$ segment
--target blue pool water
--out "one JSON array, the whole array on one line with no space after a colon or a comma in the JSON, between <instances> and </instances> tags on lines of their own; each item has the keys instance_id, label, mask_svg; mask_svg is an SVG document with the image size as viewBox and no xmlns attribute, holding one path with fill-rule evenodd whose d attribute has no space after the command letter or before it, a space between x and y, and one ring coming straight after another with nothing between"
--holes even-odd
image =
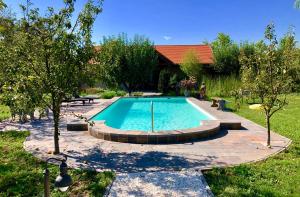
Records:
<instances>
[{"instance_id":1,"label":"blue pool water","mask_svg":"<svg viewBox=\"0 0 300 197\"><path fill-rule=\"evenodd\" d=\"M92 118L93 121L104 120L106 125L115 128L123 130L138 130L147 132L152 131L151 114L151 102L153 102L154 120L154 131L171 130L193 128L199 126L201 120L209 120L214 118L206 113L198 107L194 106L187 99L183 97L169 98L159 97L161 98L149 98L122 98L117 101L103 111L99 113Z\"/></svg>"}]
</instances>

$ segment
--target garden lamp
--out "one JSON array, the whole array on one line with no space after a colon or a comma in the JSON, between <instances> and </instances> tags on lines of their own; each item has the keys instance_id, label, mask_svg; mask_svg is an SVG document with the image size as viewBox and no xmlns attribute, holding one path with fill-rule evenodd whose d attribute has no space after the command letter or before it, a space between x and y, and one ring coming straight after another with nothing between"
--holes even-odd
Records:
<instances>
[{"instance_id":1,"label":"garden lamp","mask_svg":"<svg viewBox=\"0 0 300 197\"><path fill-rule=\"evenodd\" d=\"M60 173L55 180L55 184L54 186L58 188L61 192L65 192L72 183L72 181L71 176L67 174L68 167L66 163L67 157L64 158L66 159L52 158L48 158L46 161L46 167L44 171L44 193L45 197L50 197L50 193L49 176L49 171L47 167L48 162L51 160L55 160L61 162L60 167L59 165Z\"/></svg>"}]
</instances>

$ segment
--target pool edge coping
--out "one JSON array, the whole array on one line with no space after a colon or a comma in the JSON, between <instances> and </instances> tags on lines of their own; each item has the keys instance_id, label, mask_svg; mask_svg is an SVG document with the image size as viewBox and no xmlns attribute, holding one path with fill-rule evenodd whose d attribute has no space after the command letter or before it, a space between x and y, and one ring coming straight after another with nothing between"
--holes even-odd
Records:
<instances>
[{"instance_id":1,"label":"pool edge coping","mask_svg":"<svg viewBox=\"0 0 300 197\"><path fill-rule=\"evenodd\" d=\"M71 123L67 125L68 130L73 131L88 131L91 136L101 139L112 141L128 143L149 144L156 144L175 143L191 141L209 137L215 135L222 129L241 129L241 122L237 121L226 120L218 119L212 115L204 109L199 106L193 101L194 97L181 97L186 99L186 101L198 110L213 119L209 120L203 120L201 125L197 127L186 129L170 130L155 132L134 131L134 130L125 131L105 125L105 121L91 121L91 124L88 123L92 118L122 98L148 98L146 97L115 97L112 101L106 102L99 108L95 108L82 115L88 120L83 122L82 120ZM171 97L166 96L167 99Z\"/></svg>"}]
</instances>

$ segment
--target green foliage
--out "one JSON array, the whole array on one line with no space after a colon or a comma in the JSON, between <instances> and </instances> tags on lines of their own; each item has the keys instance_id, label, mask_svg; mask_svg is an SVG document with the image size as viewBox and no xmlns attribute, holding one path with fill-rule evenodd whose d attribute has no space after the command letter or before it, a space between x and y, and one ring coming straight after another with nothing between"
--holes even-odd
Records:
<instances>
[{"instance_id":1,"label":"green foliage","mask_svg":"<svg viewBox=\"0 0 300 197\"><path fill-rule=\"evenodd\" d=\"M202 66L199 60L199 59L194 51L189 51L184 55L182 64L180 66L181 70L189 77L195 77L198 82L200 82L202 77Z\"/></svg>"},{"instance_id":2,"label":"green foliage","mask_svg":"<svg viewBox=\"0 0 300 197\"><path fill-rule=\"evenodd\" d=\"M214 61L212 71L219 74L235 74L239 73L240 68L239 59L239 49L238 45L234 43L228 35L221 33L219 33L217 39L211 43L212 51L213 49Z\"/></svg>"},{"instance_id":3,"label":"green foliage","mask_svg":"<svg viewBox=\"0 0 300 197\"><path fill-rule=\"evenodd\" d=\"M43 196L43 171L45 167L45 163L42 161L34 157L23 149L23 143L26 137L29 136L29 132L11 131L0 133L0 189L0 196ZM52 165L48 165L50 171L51 191L51 196L76 196L80 195L89 196L102 196L104 193L107 186L111 183L114 178L114 173L108 171L99 173L93 171L85 170L71 169L67 172L71 175L74 183L65 194L54 189L54 181L59 172L58 166Z\"/></svg>"},{"instance_id":4,"label":"green foliage","mask_svg":"<svg viewBox=\"0 0 300 197\"><path fill-rule=\"evenodd\" d=\"M2 1L4 0L0 0L0 10L1 10L7 7L7 5Z\"/></svg>"},{"instance_id":5,"label":"green foliage","mask_svg":"<svg viewBox=\"0 0 300 197\"><path fill-rule=\"evenodd\" d=\"M92 95L99 94L104 92L104 89L100 88L85 88L87 89L83 89L82 92L83 93L87 95Z\"/></svg>"},{"instance_id":6,"label":"green foliage","mask_svg":"<svg viewBox=\"0 0 300 197\"><path fill-rule=\"evenodd\" d=\"M134 92L133 91L132 96L134 96L138 97L143 96L143 92Z\"/></svg>"},{"instance_id":7,"label":"green foliage","mask_svg":"<svg viewBox=\"0 0 300 197\"><path fill-rule=\"evenodd\" d=\"M0 105L0 122L4 120L9 118L11 115L9 107L4 105Z\"/></svg>"},{"instance_id":8,"label":"green foliage","mask_svg":"<svg viewBox=\"0 0 300 197\"><path fill-rule=\"evenodd\" d=\"M101 98L108 99L110 99L118 95L117 94L115 91L105 91L101 94Z\"/></svg>"},{"instance_id":9,"label":"green foliage","mask_svg":"<svg viewBox=\"0 0 300 197\"><path fill-rule=\"evenodd\" d=\"M269 158L265 161L242 165L230 168L218 168L204 172L205 178L215 196L243 196L247 197L258 196L299 196L300 192L300 165L300 131L300 105L300 94L288 94L289 105L284 108L285 109L273 115L273 130L280 134L290 138L293 142L285 151ZM265 114L255 110L250 110L248 104L244 103L241 108L237 113L242 116L263 126L265 125ZM234 102L230 102L230 105L226 106L231 108ZM227 98L231 101L234 100Z\"/></svg>"},{"instance_id":10,"label":"green foliage","mask_svg":"<svg viewBox=\"0 0 300 197\"><path fill-rule=\"evenodd\" d=\"M152 73L153 69L157 64L157 55L154 48L152 43L146 38L139 36L135 36L133 40L129 40L125 34L114 37L104 38L101 48L97 56L98 68L99 77L100 77L102 81L111 87L117 87L121 85L125 86L129 92L136 89L143 87L144 85L152 80Z\"/></svg>"},{"instance_id":11,"label":"green foliage","mask_svg":"<svg viewBox=\"0 0 300 197\"><path fill-rule=\"evenodd\" d=\"M294 37L293 39L293 34L289 34L287 39L291 41L284 41L284 46L280 48L275 35L275 28L273 24L267 26L265 33L265 38L268 43L261 42L256 45L256 49L254 54L247 57L245 54L241 53L240 61L242 66L242 81L244 89L248 90L259 98L265 113L268 132L268 138L267 143L270 147L270 119L274 113L275 113L287 104L285 95L288 93L292 84L292 80L289 74L290 70L296 62L295 54L296 44Z\"/></svg>"},{"instance_id":12,"label":"green foliage","mask_svg":"<svg viewBox=\"0 0 300 197\"><path fill-rule=\"evenodd\" d=\"M169 70L168 69L164 69L160 71L159 76L158 85L158 89L160 92L167 93L169 89L170 78L171 74Z\"/></svg>"},{"instance_id":13,"label":"green foliage","mask_svg":"<svg viewBox=\"0 0 300 197\"><path fill-rule=\"evenodd\" d=\"M300 7L300 0L295 0L294 5L298 10Z\"/></svg>"},{"instance_id":14,"label":"green foliage","mask_svg":"<svg viewBox=\"0 0 300 197\"><path fill-rule=\"evenodd\" d=\"M58 11L50 7L45 15L41 15L38 9L31 8L32 4L29 0L26 5L21 6L23 13L23 18L11 20L12 24L6 30L0 32L0 66L3 78L1 87L5 92L5 103L14 111L18 111L23 117L23 113L32 112L35 107L39 107L40 101L43 101L43 94L50 95L50 102L44 102L53 111L54 125L55 153L59 153L58 137L59 133L58 129L60 116L60 107L64 98L77 92L85 70L86 66L93 56L94 48L91 39L91 35L92 27L96 17L101 11L102 1L88 1L73 23L73 16L75 8L75 0L64 1L64 7Z\"/></svg>"},{"instance_id":15,"label":"green foliage","mask_svg":"<svg viewBox=\"0 0 300 197\"><path fill-rule=\"evenodd\" d=\"M126 95L126 92L122 90L117 90L116 93L116 95L121 97Z\"/></svg>"},{"instance_id":16,"label":"green foliage","mask_svg":"<svg viewBox=\"0 0 300 197\"><path fill-rule=\"evenodd\" d=\"M279 45L279 51L288 59L290 63L290 67L287 73L291 78L292 82L291 91L294 92L300 91L300 51L299 49L295 47L296 43L295 37L293 32L291 30L280 40Z\"/></svg>"},{"instance_id":17,"label":"green foliage","mask_svg":"<svg viewBox=\"0 0 300 197\"><path fill-rule=\"evenodd\" d=\"M241 85L241 81L238 76L237 78L235 75L232 75L228 76L223 76L213 77L205 76L204 75L203 82L205 82L206 88L206 93L208 97L218 96L219 97L227 97L231 96L232 91L234 91L240 89Z\"/></svg>"}]
</instances>

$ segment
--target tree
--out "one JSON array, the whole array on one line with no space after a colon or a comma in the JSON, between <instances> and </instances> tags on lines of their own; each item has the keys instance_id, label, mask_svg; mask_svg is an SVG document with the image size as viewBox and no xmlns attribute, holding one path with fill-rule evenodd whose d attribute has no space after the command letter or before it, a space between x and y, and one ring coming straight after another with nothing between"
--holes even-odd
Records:
<instances>
[{"instance_id":1,"label":"tree","mask_svg":"<svg viewBox=\"0 0 300 197\"><path fill-rule=\"evenodd\" d=\"M217 39L211 43L211 44L213 51L214 58L213 71L219 74L237 74L240 70L240 66L238 58L239 56L239 49L238 45L233 42L230 37L231 36L221 33L219 33Z\"/></svg>"},{"instance_id":2,"label":"tree","mask_svg":"<svg viewBox=\"0 0 300 197\"><path fill-rule=\"evenodd\" d=\"M0 0L0 10L1 10L7 7L7 5L2 1L4 0Z\"/></svg>"},{"instance_id":3,"label":"tree","mask_svg":"<svg viewBox=\"0 0 300 197\"><path fill-rule=\"evenodd\" d=\"M295 7L299 9L300 7L300 0L295 0L294 5Z\"/></svg>"},{"instance_id":4,"label":"tree","mask_svg":"<svg viewBox=\"0 0 300 197\"><path fill-rule=\"evenodd\" d=\"M295 36L292 30L288 30L290 31L280 40L279 45L279 50L282 54L288 52L288 53L284 55L291 61L294 61L289 63L291 63L291 67L288 72L288 75L291 77L293 84L291 87L294 92L300 90L300 51L298 48L294 47L296 44Z\"/></svg>"},{"instance_id":5,"label":"tree","mask_svg":"<svg viewBox=\"0 0 300 197\"><path fill-rule=\"evenodd\" d=\"M294 62L294 57L290 55L295 49L295 42L289 42L287 46L280 50L276 38L274 24L269 24L266 29L265 34L266 43L262 41L256 44L256 49L254 54L246 57L245 54L242 50L240 58L240 62L242 66L242 81L244 88L249 90L259 98L265 115L266 124L268 133L267 144L270 148L270 142L271 138L270 133L270 119L277 111L282 109L287 103L286 95L288 92L291 85L291 79L288 73Z\"/></svg>"},{"instance_id":6,"label":"tree","mask_svg":"<svg viewBox=\"0 0 300 197\"><path fill-rule=\"evenodd\" d=\"M67 97L77 91L80 74L88 62L93 56L94 50L91 39L92 27L96 16L101 12L102 0L95 2L91 0L88 1L73 23L72 16L74 12L74 0L70 0L64 1L64 7L57 12L52 7L48 8L48 12L45 16L40 15L39 10L35 8L31 8L32 3L28 0L26 6L21 6L25 16L18 20L15 24L13 37L10 44L8 54L9 63L6 68L7 73L13 79L15 75L21 81L31 82L38 91L35 91L40 94L39 98L43 98L45 94L50 96L50 103L46 102L53 113L54 125L54 136L55 154L59 154L59 127L61 103ZM8 83L13 88L17 87L15 83ZM26 92L31 90L25 87Z\"/></svg>"},{"instance_id":7,"label":"tree","mask_svg":"<svg viewBox=\"0 0 300 197\"><path fill-rule=\"evenodd\" d=\"M152 80L152 72L154 68L157 64L157 55L154 48L152 43L148 39L141 36L135 36L133 40L128 40L125 34L115 37L105 38L102 44L97 57L97 62L98 62L100 78L105 81L108 85L113 86L124 85L130 94L134 90L144 85Z\"/></svg>"},{"instance_id":8,"label":"tree","mask_svg":"<svg viewBox=\"0 0 300 197\"><path fill-rule=\"evenodd\" d=\"M202 66L199 60L199 59L194 51L189 51L184 55L182 64L180 64L180 67L183 72L189 77L195 77L198 82L200 82L202 77Z\"/></svg>"}]
</instances>

